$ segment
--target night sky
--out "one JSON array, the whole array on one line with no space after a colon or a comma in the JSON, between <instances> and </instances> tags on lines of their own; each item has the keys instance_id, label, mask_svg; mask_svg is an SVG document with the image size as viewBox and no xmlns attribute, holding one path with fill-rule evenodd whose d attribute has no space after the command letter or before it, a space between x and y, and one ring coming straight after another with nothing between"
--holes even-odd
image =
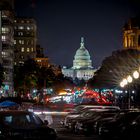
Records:
<instances>
[{"instance_id":1,"label":"night sky","mask_svg":"<svg viewBox=\"0 0 140 140\"><path fill-rule=\"evenodd\" d=\"M44 48L45 56L49 57L51 63L58 65L64 66L72 66L74 56L76 51L80 46L80 38L83 37L85 38L85 46L88 50L90 54L93 63L93 67L97 68L97 67L101 65L103 59L106 57L111 55L114 50L122 49L122 28L125 23L130 17L134 17L140 13L140 0L15 0L15 9L17 16L26 16L35 18L37 25L38 43Z\"/></svg>"}]
</instances>

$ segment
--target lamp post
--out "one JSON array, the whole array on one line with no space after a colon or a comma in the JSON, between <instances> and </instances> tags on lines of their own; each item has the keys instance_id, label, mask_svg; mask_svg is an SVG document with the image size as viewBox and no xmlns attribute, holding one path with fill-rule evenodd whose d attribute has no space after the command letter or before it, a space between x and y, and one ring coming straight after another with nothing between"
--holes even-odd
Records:
<instances>
[{"instance_id":1,"label":"lamp post","mask_svg":"<svg viewBox=\"0 0 140 140\"><path fill-rule=\"evenodd\" d=\"M137 80L140 76L140 74L137 70L133 72L133 76L135 80L136 79ZM135 87L135 86L134 85L134 87ZM135 102L135 101L134 100L134 102Z\"/></svg>"},{"instance_id":2,"label":"lamp post","mask_svg":"<svg viewBox=\"0 0 140 140\"><path fill-rule=\"evenodd\" d=\"M132 108L131 107L131 92L129 84L130 83L134 80L133 79L129 74L129 77L128 75L126 79L124 78L120 84L120 85L122 88L126 86L127 86L128 92L128 109Z\"/></svg>"},{"instance_id":3,"label":"lamp post","mask_svg":"<svg viewBox=\"0 0 140 140\"><path fill-rule=\"evenodd\" d=\"M133 77L135 79L138 79L140 75L138 71L136 70L135 70L132 75L134 76L132 77L131 75L128 75L126 79L125 77L120 83L120 85L123 89L123 87L127 86L128 90L128 109L132 108L131 107L131 94L130 83L134 82L133 81Z\"/></svg>"},{"instance_id":4,"label":"lamp post","mask_svg":"<svg viewBox=\"0 0 140 140\"><path fill-rule=\"evenodd\" d=\"M140 78L139 77L139 72L138 71L134 71L133 73L133 77L136 79Z\"/></svg>"},{"instance_id":5,"label":"lamp post","mask_svg":"<svg viewBox=\"0 0 140 140\"><path fill-rule=\"evenodd\" d=\"M127 76L128 88L128 109L131 108L131 94L130 83L132 83L133 79L130 75Z\"/></svg>"}]
</instances>

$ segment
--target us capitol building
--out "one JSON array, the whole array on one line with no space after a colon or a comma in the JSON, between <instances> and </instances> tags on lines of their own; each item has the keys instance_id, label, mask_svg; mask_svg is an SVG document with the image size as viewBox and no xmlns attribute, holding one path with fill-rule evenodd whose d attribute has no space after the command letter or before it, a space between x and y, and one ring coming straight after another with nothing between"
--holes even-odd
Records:
<instances>
[{"instance_id":1,"label":"us capitol building","mask_svg":"<svg viewBox=\"0 0 140 140\"><path fill-rule=\"evenodd\" d=\"M80 80L82 80L82 79L86 81L87 80L88 80L93 77L96 70L96 68L95 70L92 66L92 60L90 59L90 55L87 49L85 48L84 43L84 39L82 36L81 39L80 47L76 52L75 56L74 57L73 63L73 67L69 68L66 68L65 65L62 69L62 73L63 73L65 77L71 77L74 81L76 77L77 78Z\"/></svg>"}]
</instances>

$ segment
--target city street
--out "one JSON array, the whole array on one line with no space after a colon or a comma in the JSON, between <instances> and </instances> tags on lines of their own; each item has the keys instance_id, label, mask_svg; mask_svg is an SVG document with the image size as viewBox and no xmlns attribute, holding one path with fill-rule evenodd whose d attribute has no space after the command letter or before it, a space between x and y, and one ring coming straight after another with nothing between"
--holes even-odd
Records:
<instances>
[{"instance_id":1,"label":"city street","mask_svg":"<svg viewBox=\"0 0 140 140\"><path fill-rule=\"evenodd\" d=\"M122 139L125 140L136 140L140 135L140 0L98 0L13 0L0 0L0 140L43 140L47 139L52 140L116 140Z\"/></svg>"}]
</instances>

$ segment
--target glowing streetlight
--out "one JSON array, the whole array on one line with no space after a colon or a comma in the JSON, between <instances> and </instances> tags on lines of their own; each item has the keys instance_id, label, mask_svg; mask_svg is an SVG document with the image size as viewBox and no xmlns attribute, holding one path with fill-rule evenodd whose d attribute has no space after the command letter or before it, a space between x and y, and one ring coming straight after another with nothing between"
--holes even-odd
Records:
<instances>
[{"instance_id":1,"label":"glowing streetlight","mask_svg":"<svg viewBox=\"0 0 140 140\"><path fill-rule=\"evenodd\" d=\"M127 79L123 79L124 86L125 84L126 86L128 82Z\"/></svg>"},{"instance_id":2,"label":"glowing streetlight","mask_svg":"<svg viewBox=\"0 0 140 140\"><path fill-rule=\"evenodd\" d=\"M138 71L134 71L133 73L133 77L136 79L140 78L139 77L139 72Z\"/></svg>"},{"instance_id":3,"label":"glowing streetlight","mask_svg":"<svg viewBox=\"0 0 140 140\"><path fill-rule=\"evenodd\" d=\"M123 79L120 83L120 86L123 87L126 85L127 85L128 81L127 83L127 79Z\"/></svg>"},{"instance_id":4,"label":"glowing streetlight","mask_svg":"<svg viewBox=\"0 0 140 140\"><path fill-rule=\"evenodd\" d=\"M131 76L129 76L131 75L127 76L127 78L125 78L121 81L120 85L121 87L125 87L127 84L128 88L128 91L125 92L128 94L128 110L131 106L131 102L130 95L129 82L130 84L133 80Z\"/></svg>"},{"instance_id":5,"label":"glowing streetlight","mask_svg":"<svg viewBox=\"0 0 140 140\"><path fill-rule=\"evenodd\" d=\"M129 75L127 78L128 83L131 83L133 80L131 76Z\"/></svg>"},{"instance_id":6,"label":"glowing streetlight","mask_svg":"<svg viewBox=\"0 0 140 140\"><path fill-rule=\"evenodd\" d=\"M123 82L124 81L120 82L120 86L123 87L125 86Z\"/></svg>"},{"instance_id":7,"label":"glowing streetlight","mask_svg":"<svg viewBox=\"0 0 140 140\"><path fill-rule=\"evenodd\" d=\"M127 78L125 78L120 82L120 86L123 87L125 87L127 84L128 94L128 108L131 108L131 90L130 83L134 82L133 81L133 77L134 79L138 79L140 76L140 72L139 74L140 71L140 67L139 69L139 73L137 70L134 71L132 75L134 76L128 75Z\"/></svg>"}]
</instances>

